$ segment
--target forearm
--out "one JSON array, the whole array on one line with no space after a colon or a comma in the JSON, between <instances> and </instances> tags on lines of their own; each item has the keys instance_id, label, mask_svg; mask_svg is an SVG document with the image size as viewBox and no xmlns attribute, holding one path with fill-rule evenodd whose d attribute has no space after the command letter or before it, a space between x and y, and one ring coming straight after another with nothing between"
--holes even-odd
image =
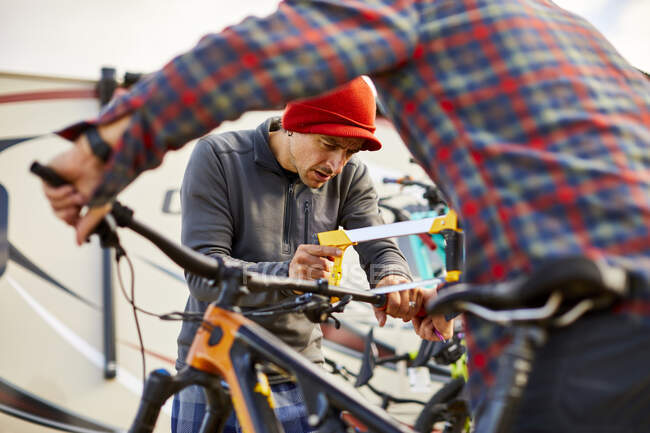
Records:
<instances>
[{"instance_id":1,"label":"forearm","mask_svg":"<svg viewBox=\"0 0 650 433\"><path fill-rule=\"evenodd\" d=\"M370 286L374 287L380 280L389 275L397 275L412 281L411 271L406 260L397 246L391 239L372 242L373 245L366 245L365 251L360 251L360 257L362 257L361 265L367 276Z\"/></svg>"},{"instance_id":2,"label":"forearm","mask_svg":"<svg viewBox=\"0 0 650 433\"><path fill-rule=\"evenodd\" d=\"M121 138L114 144L115 152L103 180L94 193L91 204L96 205L106 202L143 171L159 165L166 151L179 148L192 139L213 129L225 120L237 118L245 111L278 107L290 100L323 92L362 74L383 71L409 58L414 48L417 22L411 1L394 2L386 0L351 5L344 1L313 1L284 1L275 14L263 19L250 18L217 34L206 36L190 51L174 59L161 70L148 76L128 94L116 99L98 118L97 124L110 123L127 115L131 116L129 124ZM60 133L67 138L75 138L86 125L77 124ZM345 21L346 32L330 30Z\"/></svg>"}]
</instances>

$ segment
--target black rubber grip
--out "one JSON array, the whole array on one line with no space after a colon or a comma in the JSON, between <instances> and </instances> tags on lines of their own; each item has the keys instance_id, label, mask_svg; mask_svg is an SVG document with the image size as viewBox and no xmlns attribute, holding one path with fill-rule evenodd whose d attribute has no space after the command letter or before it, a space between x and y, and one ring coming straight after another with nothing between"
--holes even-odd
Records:
<instances>
[{"instance_id":1,"label":"black rubber grip","mask_svg":"<svg viewBox=\"0 0 650 433\"><path fill-rule=\"evenodd\" d=\"M30 167L30 171L40 177L44 181L53 187L57 187L69 184L66 180L59 176L54 170L35 161Z\"/></svg>"},{"instance_id":2,"label":"black rubber grip","mask_svg":"<svg viewBox=\"0 0 650 433\"><path fill-rule=\"evenodd\" d=\"M379 301L373 304L378 310L385 310L387 306L387 296L384 294L383 294L376 295L379 297Z\"/></svg>"},{"instance_id":3,"label":"black rubber grip","mask_svg":"<svg viewBox=\"0 0 650 433\"><path fill-rule=\"evenodd\" d=\"M378 310L383 311L387 308L387 295L385 294L379 294L375 296L378 296L382 298L377 302L373 304ZM423 304L421 308L418 312L417 311L416 317L425 317L427 314Z\"/></svg>"},{"instance_id":4,"label":"black rubber grip","mask_svg":"<svg viewBox=\"0 0 650 433\"><path fill-rule=\"evenodd\" d=\"M116 233L105 220L101 220L91 233L97 234L100 239L100 245L104 248L117 248L121 249L120 243ZM58 187L70 184L51 168L34 161L30 167L30 171L38 176L51 186ZM126 216L129 221L132 217L132 211L125 207L121 214ZM123 208L119 203L115 202L113 205L113 215L116 215L115 211L116 207L121 209ZM121 223L121 226L126 226L126 223ZM117 225L120 225L119 220Z\"/></svg>"},{"instance_id":5,"label":"black rubber grip","mask_svg":"<svg viewBox=\"0 0 650 433\"><path fill-rule=\"evenodd\" d=\"M445 253L445 265L447 271L460 271L463 260L463 234L454 230L448 229L443 229L440 233L444 238L446 242Z\"/></svg>"}]
</instances>

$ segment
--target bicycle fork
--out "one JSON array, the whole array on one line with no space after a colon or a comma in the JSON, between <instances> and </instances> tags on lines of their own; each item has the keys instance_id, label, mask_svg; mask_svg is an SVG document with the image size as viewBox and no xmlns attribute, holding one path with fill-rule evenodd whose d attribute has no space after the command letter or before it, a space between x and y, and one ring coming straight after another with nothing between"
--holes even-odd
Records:
<instances>
[{"instance_id":1,"label":"bicycle fork","mask_svg":"<svg viewBox=\"0 0 650 433\"><path fill-rule=\"evenodd\" d=\"M191 385L201 385L205 391L206 397L206 413L203 420L200 432L204 433L213 432L221 432L232 409L232 405L228 393L224 390L218 377L204 373L191 367L186 367L173 377L165 370L161 369L153 371L148 377L146 381L137 414L130 428L128 433L151 433L154 429L161 408L167 399L184 388Z\"/></svg>"}]
</instances>

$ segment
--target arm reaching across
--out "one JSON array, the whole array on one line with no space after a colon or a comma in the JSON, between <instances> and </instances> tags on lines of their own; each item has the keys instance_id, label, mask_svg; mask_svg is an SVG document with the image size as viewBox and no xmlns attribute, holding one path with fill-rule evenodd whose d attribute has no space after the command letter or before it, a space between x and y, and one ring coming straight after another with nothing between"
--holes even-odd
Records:
<instances>
[{"instance_id":1,"label":"arm reaching across","mask_svg":"<svg viewBox=\"0 0 650 433\"><path fill-rule=\"evenodd\" d=\"M408 58L414 48L417 17L412 0L393 5L393 1L384 0L367 3L340 1L283 1L275 13L265 18L250 18L219 33L207 35L191 50L175 58L160 70L145 77L127 94L115 99L94 121L77 123L58 133L66 139L77 140L89 124L108 125L122 119L129 120L115 140L104 137L116 150L98 181L96 171L84 171L83 177L88 183L89 192L84 192L84 203L94 207L107 203L143 171L159 166L166 151L180 148L190 141L210 131L226 120L234 119L249 110L276 108L288 101L321 93L362 74L386 70ZM77 240L83 240L102 212L93 211L86 216L66 214L68 220L77 222ZM347 30L343 32L330 30L344 25Z\"/></svg>"},{"instance_id":2,"label":"arm reaching across","mask_svg":"<svg viewBox=\"0 0 650 433\"><path fill-rule=\"evenodd\" d=\"M74 146L58 155L47 164L71 184L60 187L52 187L43 182L43 190L56 216L69 225L75 227L77 244L81 245L99 222L110 210L110 202L90 208L82 215L82 207L90 200L93 192L99 184L105 172L105 164L92 152L86 135L82 134L76 138ZM98 135L113 148L126 129L130 120L130 116L126 116L118 120L97 128Z\"/></svg>"}]
</instances>

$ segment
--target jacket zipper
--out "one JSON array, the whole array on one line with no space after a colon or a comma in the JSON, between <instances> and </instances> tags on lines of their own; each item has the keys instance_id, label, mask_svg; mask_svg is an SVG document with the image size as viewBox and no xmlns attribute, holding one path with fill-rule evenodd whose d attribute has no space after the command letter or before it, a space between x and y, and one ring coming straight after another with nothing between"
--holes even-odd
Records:
<instances>
[{"instance_id":1,"label":"jacket zipper","mask_svg":"<svg viewBox=\"0 0 650 433\"><path fill-rule=\"evenodd\" d=\"M309 201L305 201L304 206L304 244L310 244L311 242L309 235L310 210L311 206L311 202Z\"/></svg>"},{"instance_id":2,"label":"jacket zipper","mask_svg":"<svg viewBox=\"0 0 650 433\"><path fill-rule=\"evenodd\" d=\"M290 231L292 219L291 211L293 206L292 205L294 201L294 184L292 181L288 186L286 197L285 206L285 216L283 228L283 253L290 253Z\"/></svg>"}]
</instances>

